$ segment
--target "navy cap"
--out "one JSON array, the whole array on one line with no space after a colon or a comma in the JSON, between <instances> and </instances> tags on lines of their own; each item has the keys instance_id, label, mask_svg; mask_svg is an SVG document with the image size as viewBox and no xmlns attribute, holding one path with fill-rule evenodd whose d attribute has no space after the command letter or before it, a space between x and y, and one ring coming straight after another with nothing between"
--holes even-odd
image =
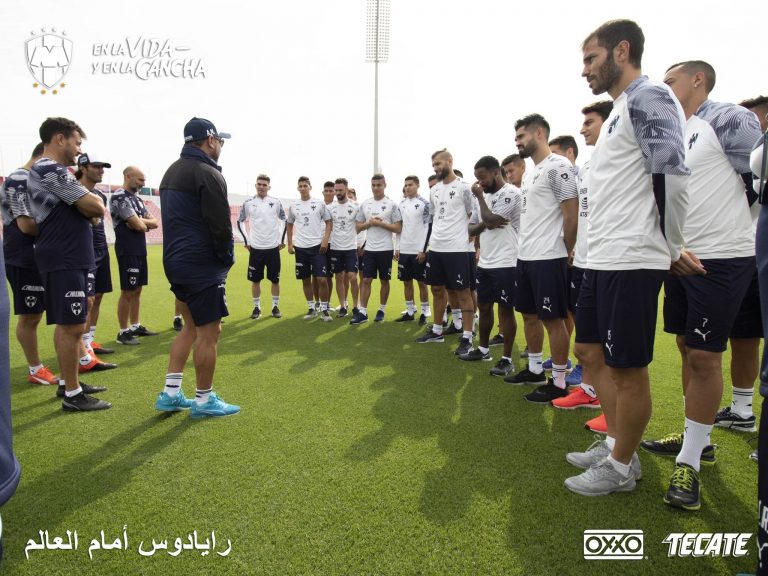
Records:
<instances>
[{"instance_id":1,"label":"navy cap","mask_svg":"<svg viewBox=\"0 0 768 576\"><path fill-rule=\"evenodd\" d=\"M86 153L82 153L79 157L77 161L77 166L92 165L98 165L103 166L107 168L112 168L111 164L105 161L99 160L98 157L88 156L90 155Z\"/></svg>"},{"instance_id":2,"label":"navy cap","mask_svg":"<svg viewBox=\"0 0 768 576\"><path fill-rule=\"evenodd\" d=\"M210 136L223 139L228 139L232 136L228 133L219 133L213 123L206 119L195 117L188 121L184 128L184 138L185 142L189 142L202 140Z\"/></svg>"}]
</instances>

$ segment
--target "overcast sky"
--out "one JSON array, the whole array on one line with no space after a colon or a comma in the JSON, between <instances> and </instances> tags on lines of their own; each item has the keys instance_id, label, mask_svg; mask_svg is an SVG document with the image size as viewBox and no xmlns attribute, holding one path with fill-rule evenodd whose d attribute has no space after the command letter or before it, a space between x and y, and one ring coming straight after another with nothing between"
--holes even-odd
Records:
<instances>
[{"instance_id":1,"label":"overcast sky","mask_svg":"<svg viewBox=\"0 0 768 576\"><path fill-rule=\"evenodd\" d=\"M66 116L80 123L89 137L82 148L114 163L105 180L119 185L123 166L134 163L145 171L150 186L157 187L167 166L179 156L184 123L192 116L204 116L234 136L224 147L220 160L231 194L251 195L258 172L270 174L275 196L297 198L296 177L309 175L318 197L323 181L345 175L361 197L369 197L373 160L373 64L365 63L366 1L342 0L244 3L222 0L216 2L135 0L131 3L102 1L3 0L0 4L0 60L4 87L0 112L0 172L6 175L23 163L36 143L39 124L48 116ZM729 102L768 93L768 76L756 71L757 55L764 51L758 35L768 16L765 0L739 1L738 17L721 2L706 1L653 4L606 2L528 2L429 0L392 0L389 62L380 65L380 163L389 183L388 195L398 197L404 176L413 173L427 180L432 151L446 147L454 153L454 165L470 175L475 161L486 153L500 158L514 152L514 120L535 111L549 119L554 135L573 134L580 144L581 107L595 100L581 76L581 40L607 18L636 19L647 37L642 70L653 79L660 79L670 63L700 58L713 64L719 77L712 99ZM138 63L138 58L94 54L94 45L122 45L139 37L169 42L171 57L202 61L206 77L140 79L134 74L104 74L103 65ZM40 94L26 63L25 44L31 33L54 27L65 31L73 46L71 64L58 94Z\"/></svg>"}]
</instances>

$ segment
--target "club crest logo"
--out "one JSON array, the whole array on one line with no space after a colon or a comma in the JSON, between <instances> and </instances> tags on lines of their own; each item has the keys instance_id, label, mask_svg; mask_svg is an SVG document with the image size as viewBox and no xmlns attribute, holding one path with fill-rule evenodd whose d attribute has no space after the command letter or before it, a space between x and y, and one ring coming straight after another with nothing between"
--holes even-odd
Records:
<instances>
[{"instance_id":1,"label":"club crest logo","mask_svg":"<svg viewBox=\"0 0 768 576\"><path fill-rule=\"evenodd\" d=\"M78 302L75 302L71 304L71 309L73 313L77 316L79 316L82 312L82 303Z\"/></svg>"},{"instance_id":2,"label":"club crest logo","mask_svg":"<svg viewBox=\"0 0 768 576\"><path fill-rule=\"evenodd\" d=\"M28 308L34 308L37 302L37 297L33 296L26 296L25 299L25 303Z\"/></svg>"},{"instance_id":3,"label":"club crest logo","mask_svg":"<svg viewBox=\"0 0 768 576\"><path fill-rule=\"evenodd\" d=\"M60 33L54 27L49 31L43 28L40 33L32 32L32 37L25 42L25 55L28 69L35 80L33 88L40 88L40 94L46 94L49 90L53 95L57 94L58 90L65 87L63 80L70 66L73 53L73 44L64 31Z\"/></svg>"}]
</instances>

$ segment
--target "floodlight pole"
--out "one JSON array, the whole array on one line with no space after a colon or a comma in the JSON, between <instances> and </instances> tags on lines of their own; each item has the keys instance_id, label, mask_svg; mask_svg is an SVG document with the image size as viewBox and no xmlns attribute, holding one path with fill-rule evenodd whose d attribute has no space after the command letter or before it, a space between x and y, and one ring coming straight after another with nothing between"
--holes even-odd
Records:
<instances>
[{"instance_id":1,"label":"floodlight pole","mask_svg":"<svg viewBox=\"0 0 768 576\"><path fill-rule=\"evenodd\" d=\"M379 100L379 63L388 61L388 38L389 16L388 12L389 0L368 0L367 30L368 34L367 43L367 61L374 63L374 138L373 147L374 151L373 166L374 173L379 173L381 170L379 162L379 136L378 132Z\"/></svg>"}]
</instances>

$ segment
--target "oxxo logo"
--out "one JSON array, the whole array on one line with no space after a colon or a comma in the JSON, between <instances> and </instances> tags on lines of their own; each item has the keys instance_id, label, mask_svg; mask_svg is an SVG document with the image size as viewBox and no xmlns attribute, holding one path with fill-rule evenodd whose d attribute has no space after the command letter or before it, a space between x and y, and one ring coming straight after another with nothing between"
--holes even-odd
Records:
<instances>
[{"instance_id":1,"label":"oxxo logo","mask_svg":"<svg viewBox=\"0 0 768 576\"><path fill-rule=\"evenodd\" d=\"M661 542L668 545L668 557L688 557L721 556L742 557L748 554L748 547L752 537L752 533L671 533Z\"/></svg>"},{"instance_id":2,"label":"oxxo logo","mask_svg":"<svg viewBox=\"0 0 768 576\"><path fill-rule=\"evenodd\" d=\"M644 535L642 530L585 530L583 534L583 552L585 560L640 560L644 558Z\"/></svg>"}]
</instances>

